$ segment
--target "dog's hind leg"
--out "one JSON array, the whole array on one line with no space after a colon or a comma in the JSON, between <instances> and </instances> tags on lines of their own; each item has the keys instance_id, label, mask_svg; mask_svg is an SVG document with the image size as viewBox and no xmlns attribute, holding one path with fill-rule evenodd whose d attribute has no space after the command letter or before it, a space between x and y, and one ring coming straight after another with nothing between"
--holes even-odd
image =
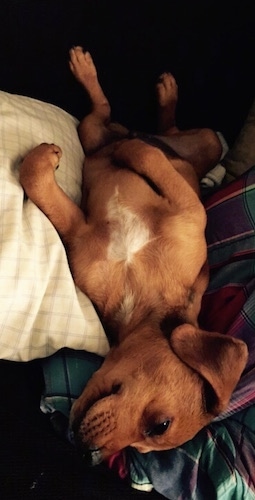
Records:
<instances>
[{"instance_id":1,"label":"dog's hind leg","mask_svg":"<svg viewBox=\"0 0 255 500\"><path fill-rule=\"evenodd\" d=\"M166 137L165 142L182 158L192 164L198 178L202 178L209 170L217 164L220 159L222 152L222 146L216 133L209 128L193 129L181 131L176 125L175 115L178 98L178 88L175 80L172 74L168 73L164 73L160 76L156 86L156 90L158 105L158 131L161 137Z\"/></svg>"},{"instance_id":2,"label":"dog's hind leg","mask_svg":"<svg viewBox=\"0 0 255 500\"><path fill-rule=\"evenodd\" d=\"M158 132L163 135L167 135L175 133L179 131L176 125L176 108L178 100L178 87L175 79L172 74L168 73L163 73L159 78L156 84L156 90L158 106Z\"/></svg>"},{"instance_id":3,"label":"dog's hind leg","mask_svg":"<svg viewBox=\"0 0 255 500\"><path fill-rule=\"evenodd\" d=\"M99 83L96 68L89 52L84 52L82 47L78 46L70 49L70 69L76 78L86 91L91 101L91 112L80 122L78 129L79 136L84 150L87 155L92 153L119 137L127 134L127 130L119 125L112 128L110 123L111 117L111 110L110 105Z\"/></svg>"},{"instance_id":4,"label":"dog's hind leg","mask_svg":"<svg viewBox=\"0 0 255 500\"><path fill-rule=\"evenodd\" d=\"M89 52L84 52L82 47L78 46L72 48L70 51L70 69L76 78L86 91L91 101L91 112L81 122L78 129L79 134L82 145L86 154L93 152L104 144L108 134L108 126L110 122L111 111L109 103L99 83L95 66L92 58Z\"/></svg>"}]
</instances>

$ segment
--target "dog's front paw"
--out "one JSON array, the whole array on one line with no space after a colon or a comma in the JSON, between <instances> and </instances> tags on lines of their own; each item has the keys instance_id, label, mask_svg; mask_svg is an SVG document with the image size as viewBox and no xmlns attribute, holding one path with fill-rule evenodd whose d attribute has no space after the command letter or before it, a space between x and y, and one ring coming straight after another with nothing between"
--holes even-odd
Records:
<instances>
[{"instance_id":1,"label":"dog's front paw","mask_svg":"<svg viewBox=\"0 0 255 500\"><path fill-rule=\"evenodd\" d=\"M118 144L115 149L113 154L115 162L119 165L132 169L139 174L146 174L149 166L154 163L158 156L162 156L161 151L149 144L137 138L135 138L130 140L126 140Z\"/></svg>"},{"instance_id":2,"label":"dog's front paw","mask_svg":"<svg viewBox=\"0 0 255 500\"><path fill-rule=\"evenodd\" d=\"M60 147L54 144L42 143L29 152L21 163L20 170L20 182L29 197L31 189L40 189L47 182L54 180L54 172L59 165L59 161L62 155L62 152Z\"/></svg>"}]
</instances>

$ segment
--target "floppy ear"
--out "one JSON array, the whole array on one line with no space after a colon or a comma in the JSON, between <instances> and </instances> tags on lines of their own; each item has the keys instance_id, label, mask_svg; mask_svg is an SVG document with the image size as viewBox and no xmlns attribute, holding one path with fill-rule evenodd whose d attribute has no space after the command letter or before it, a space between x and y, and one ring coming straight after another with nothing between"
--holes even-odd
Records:
<instances>
[{"instance_id":1,"label":"floppy ear","mask_svg":"<svg viewBox=\"0 0 255 500\"><path fill-rule=\"evenodd\" d=\"M214 392L213 403L210 408L207 407L209 413L217 415L223 411L227 406L232 393L246 365L248 354L248 350L246 344L242 341L219 333L203 331L188 324L184 324L174 329L170 338L170 343L171 347L175 353L182 361L201 375L210 385Z\"/></svg>"}]
</instances>

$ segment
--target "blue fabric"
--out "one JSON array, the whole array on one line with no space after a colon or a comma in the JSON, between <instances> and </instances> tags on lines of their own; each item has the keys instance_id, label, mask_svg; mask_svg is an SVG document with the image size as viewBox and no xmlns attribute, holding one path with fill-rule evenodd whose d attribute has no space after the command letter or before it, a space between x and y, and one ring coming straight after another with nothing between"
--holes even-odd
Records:
<instances>
[{"instance_id":1,"label":"blue fabric","mask_svg":"<svg viewBox=\"0 0 255 500\"><path fill-rule=\"evenodd\" d=\"M255 406L252 406L220 422L215 422L204 429L193 439L181 447L167 451L141 454L132 448L128 448L127 453L131 480L134 485L152 484L155 489L167 498L173 500L240 500L244 499L255 500Z\"/></svg>"}]
</instances>

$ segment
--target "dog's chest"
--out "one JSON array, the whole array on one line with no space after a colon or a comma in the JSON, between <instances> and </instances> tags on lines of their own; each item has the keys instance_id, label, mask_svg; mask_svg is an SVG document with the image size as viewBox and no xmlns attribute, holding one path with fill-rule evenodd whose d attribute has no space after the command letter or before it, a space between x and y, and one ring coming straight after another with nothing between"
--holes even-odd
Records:
<instances>
[{"instance_id":1,"label":"dog's chest","mask_svg":"<svg viewBox=\"0 0 255 500\"><path fill-rule=\"evenodd\" d=\"M111 261L122 261L127 263L131 263L135 254L141 250L150 240L150 231L148 226L143 218L133 210L124 202L120 198L117 186L114 193L108 202L107 207L107 215L106 215L109 227L109 239L107 249L107 259Z\"/></svg>"}]
</instances>

